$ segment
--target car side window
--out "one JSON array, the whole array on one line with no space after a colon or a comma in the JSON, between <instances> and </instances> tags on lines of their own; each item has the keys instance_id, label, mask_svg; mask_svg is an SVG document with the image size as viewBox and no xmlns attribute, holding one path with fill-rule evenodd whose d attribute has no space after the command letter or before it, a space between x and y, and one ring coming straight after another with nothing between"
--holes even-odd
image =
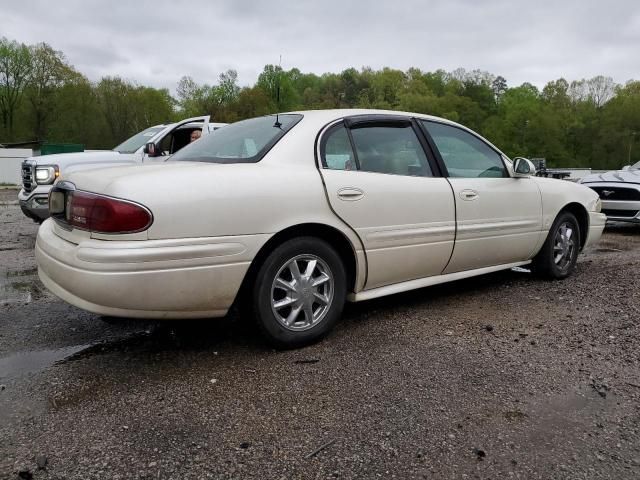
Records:
<instances>
[{"instance_id":1,"label":"car side window","mask_svg":"<svg viewBox=\"0 0 640 480\"><path fill-rule=\"evenodd\" d=\"M411 125L403 124L385 126L368 125L351 129L351 139L347 128L343 125L335 126L328 133L323 142L322 157L324 168L339 170L358 170L379 173L409 176L432 176L432 172L425 154L416 134ZM351 140L353 141L357 155L355 155Z\"/></svg>"},{"instance_id":2,"label":"car side window","mask_svg":"<svg viewBox=\"0 0 640 480\"><path fill-rule=\"evenodd\" d=\"M398 126L369 126L353 128L351 132L359 163L360 170L372 172L410 176L433 176L427 158L414 130L410 125L403 124Z\"/></svg>"},{"instance_id":3,"label":"car side window","mask_svg":"<svg viewBox=\"0 0 640 480\"><path fill-rule=\"evenodd\" d=\"M163 152L163 155L169 155L171 152L173 136L173 133L169 133L159 142L160 146L160 151Z\"/></svg>"},{"instance_id":4,"label":"car side window","mask_svg":"<svg viewBox=\"0 0 640 480\"><path fill-rule=\"evenodd\" d=\"M428 121L421 121L429 133L440 153L450 177L473 178L491 177L496 178L510 177L499 153L477 137L462 129L441 123Z\"/></svg>"},{"instance_id":5,"label":"car side window","mask_svg":"<svg viewBox=\"0 0 640 480\"><path fill-rule=\"evenodd\" d=\"M356 165L354 155L346 128L342 125L329 132L328 136L325 142L323 160L324 158L324 166L329 169L340 170L356 170Z\"/></svg>"}]
</instances>

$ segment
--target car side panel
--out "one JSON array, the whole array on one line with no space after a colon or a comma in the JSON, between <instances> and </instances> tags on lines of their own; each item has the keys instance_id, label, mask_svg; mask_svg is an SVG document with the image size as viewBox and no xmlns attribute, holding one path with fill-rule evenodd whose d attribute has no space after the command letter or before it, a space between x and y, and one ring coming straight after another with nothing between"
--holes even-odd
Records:
<instances>
[{"instance_id":1,"label":"car side panel","mask_svg":"<svg viewBox=\"0 0 640 480\"><path fill-rule=\"evenodd\" d=\"M536 183L529 178L449 178L456 195L457 232L453 255L444 273L450 273L527 260L531 258L542 234L542 208L541 195Z\"/></svg>"},{"instance_id":2,"label":"car side panel","mask_svg":"<svg viewBox=\"0 0 640 480\"><path fill-rule=\"evenodd\" d=\"M453 195L450 186L445 178L393 175L369 172L322 169L321 172L326 186L328 199L337 215L353 228L361 239L366 252L368 269L366 285L367 289L434 275L440 274L451 256L455 233L455 217ZM364 194L357 200L341 197L340 193L346 189L356 189Z\"/></svg>"},{"instance_id":3,"label":"car side panel","mask_svg":"<svg viewBox=\"0 0 640 480\"><path fill-rule=\"evenodd\" d=\"M335 215L329 207L320 175L312 163L299 165L279 165L266 162L224 165L198 162L168 162L163 165L151 165L128 169L128 175L112 178L109 171L102 171L99 177L80 173L71 179L90 191L100 191L104 194L137 202L149 208L153 215L153 223L146 233L147 240L162 240L180 238L204 238L263 234L269 237L290 227L313 223L332 227L344 234L352 246L358 267L356 289L361 289L367 272L362 246L356 233ZM107 240L109 235L91 234L96 238ZM73 231L67 238L73 242ZM313 155L308 161L313 162Z\"/></svg>"}]
</instances>

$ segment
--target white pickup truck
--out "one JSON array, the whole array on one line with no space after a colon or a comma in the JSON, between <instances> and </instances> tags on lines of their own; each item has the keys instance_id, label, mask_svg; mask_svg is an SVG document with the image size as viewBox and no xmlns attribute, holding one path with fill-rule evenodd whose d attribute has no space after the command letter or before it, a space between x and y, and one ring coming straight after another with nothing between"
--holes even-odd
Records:
<instances>
[{"instance_id":1,"label":"white pickup truck","mask_svg":"<svg viewBox=\"0 0 640 480\"><path fill-rule=\"evenodd\" d=\"M106 167L164 161L171 155L189 143L192 131L199 130L204 136L225 125L224 123L212 123L209 116L191 118L175 123L150 127L125 141L111 150L97 150L30 157L24 160L21 165L22 188L17 196L24 215L39 223L49 217L48 202L48 195L54 183L72 172Z\"/></svg>"}]
</instances>

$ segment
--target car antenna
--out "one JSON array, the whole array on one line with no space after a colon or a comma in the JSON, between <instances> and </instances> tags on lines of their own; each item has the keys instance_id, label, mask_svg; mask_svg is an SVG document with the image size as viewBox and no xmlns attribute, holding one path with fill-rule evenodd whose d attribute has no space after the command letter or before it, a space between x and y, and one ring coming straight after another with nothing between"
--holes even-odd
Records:
<instances>
[{"instance_id":1,"label":"car antenna","mask_svg":"<svg viewBox=\"0 0 640 480\"><path fill-rule=\"evenodd\" d=\"M282 55L280 55L279 60L279 66L277 80L277 106L276 121L274 125L274 127L279 128L283 127L282 126L281 122L279 122L280 99L280 81L281 65Z\"/></svg>"}]
</instances>

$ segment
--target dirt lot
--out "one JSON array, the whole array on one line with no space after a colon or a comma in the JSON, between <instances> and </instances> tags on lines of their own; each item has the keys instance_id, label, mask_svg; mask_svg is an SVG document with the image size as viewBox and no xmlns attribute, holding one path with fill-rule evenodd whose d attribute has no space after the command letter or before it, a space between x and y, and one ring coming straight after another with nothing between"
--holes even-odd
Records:
<instances>
[{"instance_id":1,"label":"dirt lot","mask_svg":"<svg viewBox=\"0 0 640 480\"><path fill-rule=\"evenodd\" d=\"M238 318L193 322L148 323L128 320L108 321L67 305L49 294L37 280L33 252L37 226L22 216L13 201L16 191L0 192L0 478L70 479L331 478L599 478L640 478L640 280L640 226L609 226L598 248L581 255L576 275L563 282L543 282L522 271L509 271L349 306L341 324L325 342L302 350L279 352L265 348L253 330Z\"/></svg>"}]
</instances>

